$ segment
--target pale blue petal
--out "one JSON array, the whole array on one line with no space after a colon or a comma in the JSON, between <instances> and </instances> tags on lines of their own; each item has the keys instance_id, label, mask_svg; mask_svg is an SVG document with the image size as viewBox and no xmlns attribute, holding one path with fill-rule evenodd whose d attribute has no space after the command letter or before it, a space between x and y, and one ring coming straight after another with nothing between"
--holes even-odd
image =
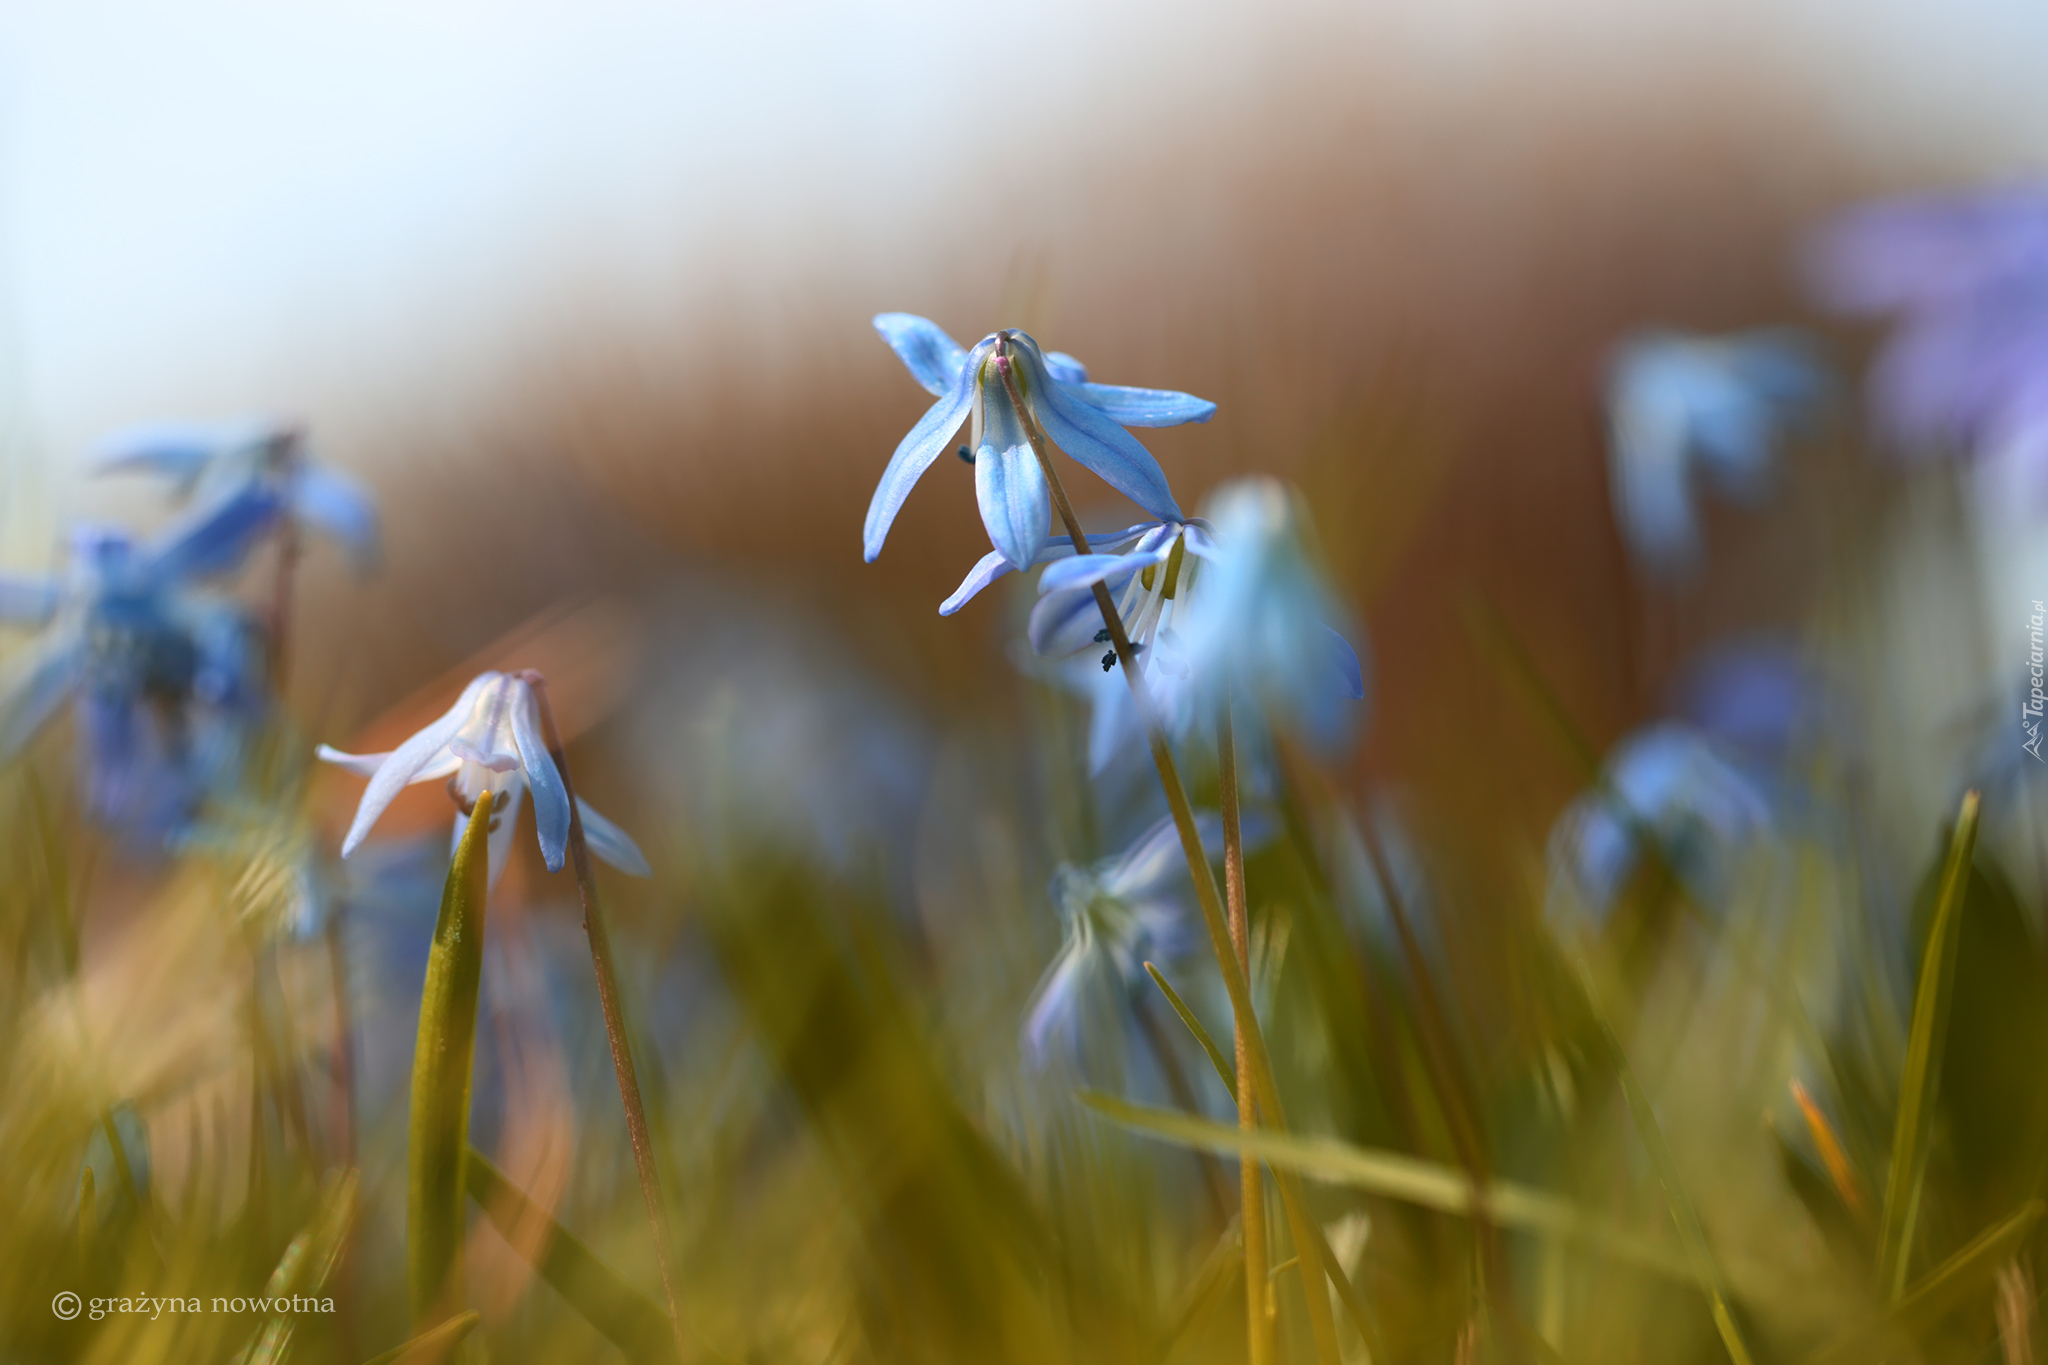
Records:
<instances>
[{"instance_id":1,"label":"pale blue petal","mask_svg":"<svg viewBox=\"0 0 2048 1365\"><path fill-rule=\"evenodd\" d=\"M560 871L565 860L570 824L570 812L567 791L540 731L537 706L529 686L521 683L513 701L511 718L513 733L528 784L532 790L538 838L545 864L550 872Z\"/></svg>"},{"instance_id":2,"label":"pale blue petal","mask_svg":"<svg viewBox=\"0 0 2048 1365\"><path fill-rule=\"evenodd\" d=\"M576 803L587 846L591 853L618 870L637 877L651 877L651 867L635 842L621 828L598 812L579 796Z\"/></svg>"},{"instance_id":3,"label":"pale blue petal","mask_svg":"<svg viewBox=\"0 0 2048 1365\"><path fill-rule=\"evenodd\" d=\"M951 388L931 407L896 448L872 498L864 526L864 557L869 563L877 559L891 524L916 482L946 448L973 406L973 366L971 362L962 365Z\"/></svg>"},{"instance_id":4,"label":"pale blue petal","mask_svg":"<svg viewBox=\"0 0 2048 1365\"><path fill-rule=\"evenodd\" d=\"M58 605L60 592L57 580L46 576L15 575L0 573L0 622L27 625L43 625L54 616Z\"/></svg>"},{"instance_id":5,"label":"pale blue petal","mask_svg":"<svg viewBox=\"0 0 2048 1365\"><path fill-rule=\"evenodd\" d=\"M360 569L375 564L379 549L379 521L374 502L360 484L340 472L307 462L294 471L291 489L292 510L300 521L330 536L346 548Z\"/></svg>"},{"instance_id":6,"label":"pale blue petal","mask_svg":"<svg viewBox=\"0 0 2048 1365\"><path fill-rule=\"evenodd\" d=\"M4 682L0 682L0 765L11 761L36 735L64 701L76 678L82 647L78 637L68 629L39 643L29 654L14 661Z\"/></svg>"},{"instance_id":7,"label":"pale blue petal","mask_svg":"<svg viewBox=\"0 0 2048 1365\"><path fill-rule=\"evenodd\" d=\"M1066 945L1034 993L1023 1031L1023 1041L1027 1052L1036 1065L1045 1065L1056 1039L1064 1045L1072 1045L1078 1030L1079 997L1085 981L1087 963L1085 949L1081 944Z\"/></svg>"},{"instance_id":8,"label":"pale blue petal","mask_svg":"<svg viewBox=\"0 0 2048 1365\"><path fill-rule=\"evenodd\" d=\"M1165 562L1171 555L1171 542L1150 552L1138 551L1123 555L1099 554L1080 556L1049 566L1040 577L1039 594L1089 588L1120 574L1125 578L1145 567Z\"/></svg>"},{"instance_id":9,"label":"pale blue petal","mask_svg":"<svg viewBox=\"0 0 2048 1365\"><path fill-rule=\"evenodd\" d=\"M1161 427L1208 422L1218 410L1214 402L1176 391L1065 381L1069 392L1123 426Z\"/></svg>"},{"instance_id":10,"label":"pale blue petal","mask_svg":"<svg viewBox=\"0 0 2048 1365\"><path fill-rule=\"evenodd\" d=\"M873 325L911 372L914 378L934 396L943 396L950 392L967 360L968 352L935 324L924 318L904 313L884 313L873 318Z\"/></svg>"},{"instance_id":11,"label":"pale blue petal","mask_svg":"<svg viewBox=\"0 0 2048 1365\"><path fill-rule=\"evenodd\" d=\"M143 554L149 572L161 581L172 583L228 573L239 567L257 541L275 525L285 507L276 491L251 482L177 520L151 542Z\"/></svg>"},{"instance_id":12,"label":"pale blue petal","mask_svg":"<svg viewBox=\"0 0 2048 1365\"><path fill-rule=\"evenodd\" d=\"M1049 491L1040 462L1032 450L1020 418L1005 393L999 390L983 398L983 442L976 452L975 475L977 497L985 527L996 550L1012 564L1030 564L1047 541L1051 506Z\"/></svg>"},{"instance_id":13,"label":"pale blue petal","mask_svg":"<svg viewBox=\"0 0 2048 1365\"><path fill-rule=\"evenodd\" d=\"M1090 590L1082 589L1042 596L1034 606L1027 627L1027 638L1034 652L1044 658L1064 658L1091 648L1099 654L1107 652L1110 647L1096 639L1106 628L1099 606Z\"/></svg>"},{"instance_id":14,"label":"pale blue petal","mask_svg":"<svg viewBox=\"0 0 2048 1365\"><path fill-rule=\"evenodd\" d=\"M509 855L515 839L520 805L526 786L516 775L510 775L496 792L491 813L491 824L487 832L487 883L493 888L509 861ZM472 817L458 810L454 820L450 843L451 858L458 847Z\"/></svg>"},{"instance_id":15,"label":"pale blue petal","mask_svg":"<svg viewBox=\"0 0 2048 1365\"><path fill-rule=\"evenodd\" d=\"M100 442L91 458L96 472L146 472L164 475L189 490L209 461L220 454L265 444L289 433L291 427L273 418L253 418L211 423L176 422L151 424L127 429Z\"/></svg>"},{"instance_id":16,"label":"pale blue petal","mask_svg":"<svg viewBox=\"0 0 2048 1365\"><path fill-rule=\"evenodd\" d=\"M999 578L1016 570L1000 551L992 551L980 559L955 591L940 605L939 614L946 617L955 614L971 599Z\"/></svg>"},{"instance_id":17,"label":"pale blue petal","mask_svg":"<svg viewBox=\"0 0 2048 1365\"><path fill-rule=\"evenodd\" d=\"M1331 655L1338 670L1345 695L1353 700L1363 700L1365 693L1363 672L1359 658L1353 646L1336 630L1324 624L1323 629L1327 632Z\"/></svg>"},{"instance_id":18,"label":"pale blue petal","mask_svg":"<svg viewBox=\"0 0 2048 1365\"><path fill-rule=\"evenodd\" d=\"M1044 355L1048 372L1059 382L1072 385L1086 384L1088 380L1087 368L1074 357L1066 353L1047 350Z\"/></svg>"},{"instance_id":19,"label":"pale blue petal","mask_svg":"<svg viewBox=\"0 0 2048 1365\"><path fill-rule=\"evenodd\" d=\"M1176 521L1183 517L1157 461L1122 426L1076 397L1047 374L1033 344L1012 347L1026 379L1026 389L1036 415L1052 442L1157 518Z\"/></svg>"},{"instance_id":20,"label":"pale blue petal","mask_svg":"<svg viewBox=\"0 0 2048 1365\"><path fill-rule=\"evenodd\" d=\"M377 769L366 788L340 854L345 858L360 845L378 818L406 785L426 779L430 766L445 762L445 748L467 717L479 693L499 677L494 673L486 673L471 682L448 712L400 744Z\"/></svg>"}]
</instances>

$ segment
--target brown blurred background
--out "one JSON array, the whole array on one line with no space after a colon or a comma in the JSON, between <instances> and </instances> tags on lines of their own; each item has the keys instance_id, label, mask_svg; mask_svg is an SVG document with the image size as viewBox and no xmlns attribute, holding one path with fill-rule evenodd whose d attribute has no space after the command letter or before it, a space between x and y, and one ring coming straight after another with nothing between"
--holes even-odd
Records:
<instances>
[{"instance_id":1,"label":"brown blurred background","mask_svg":"<svg viewBox=\"0 0 2048 1365\"><path fill-rule=\"evenodd\" d=\"M376 486L387 514L388 564L366 585L317 556L307 578L299 700L346 730L549 606L592 593L633 602L649 638L671 634L708 595L826 630L927 715L993 714L1013 699L998 599L942 622L934 608L985 547L966 468L943 460L917 489L877 565L860 564L857 532L876 475L927 399L867 325L877 310L926 313L964 341L1019 324L1112 381L1188 389L1221 403L1214 423L1148 436L1189 510L1225 476L1268 469L1300 481L1370 639L1373 703L1361 764L1439 799L1449 817L1508 810L1533 839L1578 778L1471 645L1465 608L1495 603L1598 747L1653 711L1676 665L1703 640L1798 620L1819 575L1814 540L1852 420L1812 445L1771 512L1714 514L1711 570L1689 587L1653 590L1633 577L1609 517L1596 384L1606 347L1646 323L1710 329L1804 320L1793 262L1800 233L1848 198L2023 165L2033 18L1993 5L1936 19L1863 6L1719 7L1489 1L1450 6L1060 7L964 13L935 6L542 10L453 5L256 15L213 4L171 21L114 11L25 15L13 44L9 564L43 558L64 515L150 512L141 492L81 483L75 460L92 435L124 421L283 409L306 417L326 454ZM1079 474L1100 525L1129 512Z\"/></svg>"}]
</instances>

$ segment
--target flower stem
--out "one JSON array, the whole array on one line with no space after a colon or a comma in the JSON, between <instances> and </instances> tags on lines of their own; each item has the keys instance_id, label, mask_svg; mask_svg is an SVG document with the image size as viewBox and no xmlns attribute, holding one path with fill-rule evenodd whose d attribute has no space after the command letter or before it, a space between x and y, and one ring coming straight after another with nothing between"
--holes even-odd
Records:
<instances>
[{"instance_id":1,"label":"flower stem","mask_svg":"<svg viewBox=\"0 0 2048 1365\"><path fill-rule=\"evenodd\" d=\"M1216 735L1220 774L1226 896L1230 939L1241 969L1250 974L1248 912L1242 832L1230 701L1227 692L1217 714ZM1270 1298L1267 1237L1262 1166L1257 1159L1245 1154L1240 1160L1250 1361L1257 1365L1271 1360L1273 1349L1271 1322L1265 1307ZM1258 1126L1249 1048L1245 1030L1237 1030L1235 1051L1240 1128L1249 1132Z\"/></svg>"},{"instance_id":2,"label":"flower stem","mask_svg":"<svg viewBox=\"0 0 2048 1365\"><path fill-rule=\"evenodd\" d=\"M611 947L597 895L580 813L562 743L542 674L529 669L523 675L536 697L545 742L562 781L570 811L569 849L579 890L611 1055L626 1117L634 1157L655 1244L656 1257L679 1361L688 1359L670 1256L671 1238L666 1206L662 1198L650 1130L629 1043Z\"/></svg>"},{"instance_id":3,"label":"flower stem","mask_svg":"<svg viewBox=\"0 0 2048 1365\"><path fill-rule=\"evenodd\" d=\"M1098 581L1092 590L1144 727L1161 786L1173 816L1207 930L1231 1003L1238 1031L1249 1055L1253 1094L1269 1128L1285 1132L1286 1123L1268 1053L1252 1007L1247 976L1232 948L1218 885L1204 849L1188 796L1126 630L1107 587ZM1024 397L1004 345L999 341L995 362L1045 476L1055 508L1078 554L1092 552L1051 460L1042 431ZM1334 1325L1327 1289L1319 1282L1305 1294L1320 1365L1336 1365L1338 1358ZM1298 1247L1313 1247L1320 1232L1307 1213L1298 1176L1276 1172L1293 1239Z\"/></svg>"}]
</instances>

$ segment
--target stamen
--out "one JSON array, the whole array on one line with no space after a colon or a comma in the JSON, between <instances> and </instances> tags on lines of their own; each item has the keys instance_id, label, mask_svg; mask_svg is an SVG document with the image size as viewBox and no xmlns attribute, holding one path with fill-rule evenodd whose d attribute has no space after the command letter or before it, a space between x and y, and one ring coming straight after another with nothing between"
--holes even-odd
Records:
<instances>
[{"instance_id":1,"label":"stamen","mask_svg":"<svg viewBox=\"0 0 2048 1365\"><path fill-rule=\"evenodd\" d=\"M1094 643L1109 643L1113 637L1111 631L1105 627L1104 629L1098 631L1094 637Z\"/></svg>"},{"instance_id":2,"label":"stamen","mask_svg":"<svg viewBox=\"0 0 2048 1365\"><path fill-rule=\"evenodd\" d=\"M1106 673L1112 670L1117 661L1117 655L1113 649L1104 655L1101 662L1102 670Z\"/></svg>"},{"instance_id":3,"label":"stamen","mask_svg":"<svg viewBox=\"0 0 2048 1365\"><path fill-rule=\"evenodd\" d=\"M956 452L960 460L970 465L975 464L975 455L969 446L962 444Z\"/></svg>"},{"instance_id":4,"label":"stamen","mask_svg":"<svg viewBox=\"0 0 2048 1365\"><path fill-rule=\"evenodd\" d=\"M446 786L450 798L466 818L474 814L475 800L465 796L460 786L460 772L449 776Z\"/></svg>"}]
</instances>

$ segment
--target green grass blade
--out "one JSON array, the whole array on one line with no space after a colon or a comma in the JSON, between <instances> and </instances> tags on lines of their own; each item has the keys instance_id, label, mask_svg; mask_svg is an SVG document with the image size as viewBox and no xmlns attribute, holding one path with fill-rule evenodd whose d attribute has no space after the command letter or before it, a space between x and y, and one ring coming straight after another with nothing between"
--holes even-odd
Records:
<instances>
[{"instance_id":1,"label":"green grass blade","mask_svg":"<svg viewBox=\"0 0 2048 1365\"><path fill-rule=\"evenodd\" d=\"M1506 1181L1494 1180L1476 1192L1468 1171L1400 1153L1362 1147L1336 1140L1238 1128L1190 1115L1131 1103L1086 1089L1079 1096L1085 1104L1122 1125L1180 1145L1258 1157L1272 1167L1457 1216L1471 1217L1481 1213L1499 1226L1585 1245L1619 1260L1691 1282L1692 1267L1681 1251L1612 1227L1588 1215L1567 1199Z\"/></svg>"},{"instance_id":2,"label":"green grass blade","mask_svg":"<svg viewBox=\"0 0 2048 1365\"><path fill-rule=\"evenodd\" d=\"M1751 1365L1752 1360L1728 1303L1724 1281L1695 1208L1683 1185L1677 1166L1653 1110L1632 1069L1618 1040L1604 1022L1599 1025L1611 1053L1628 1109L1666 1195L1669 1211L1683 1241L1694 1278L1709 1301L1712 1318L1734 1365Z\"/></svg>"},{"instance_id":3,"label":"green grass blade","mask_svg":"<svg viewBox=\"0 0 2048 1365\"><path fill-rule=\"evenodd\" d=\"M1877 1289L1887 1303L1897 1303L1903 1294L1913 1244L1939 1077L1939 1061L1946 1021L1962 905L1968 883L1978 825L1979 797L1973 790L1964 796L1950 844L1918 979L1881 1220L1877 1260Z\"/></svg>"},{"instance_id":4,"label":"green grass blade","mask_svg":"<svg viewBox=\"0 0 2048 1365\"><path fill-rule=\"evenodd\" d=\"M1881 1322L1847 1337L1810 1358L1810 1365L1847 1365L1877 1357L1890 1333L1916 1334L1925 1331L1980 1290L2006 1262L2021 1251L2048 1207L2036 1198L1978 1236L1922 1279L1886 1313Z\"/></svg>"},{"instance_id":5,"label":"green grass blade","mask_svg":"<svg viewBox=\"0 0 2048 1365\"><path fill-rule=\"evenodd\" d=\"M488 791L479 797L448 873L427 966L420 1013L411 1091L407 1225L408 1283L413 1324L420 1326L446 1318L460 1294L460 1255L463 1232L463 1165L467 1136L487 894L487 838L492 799Z\"/></svg>"},{"instance_id":6,"label":"green grass blade","mask_svg":"<svg viewBox=\"0 0 2048 1365\"><path fill-rule=\"evenodd\" d=\"M265 1286L264 1297L289 1300L297 1296L317 1297L333 1272L354 1220L359 1175L350 1169L330 1182L313 1222L292 1239ZM241 1365L281 1365L288 1356L300 1313L291 1309L274 1310L263 1328L238 1359Z\"/></svg>"},{"instance_id":7,"label":"green grass blade","mask_svg":"<svg viewBox=\"0 0 2048 1365\"><path fill-rule=\"evenodd\" d=\"M480 1322L480 1314L474 1311L465 1311L404 1343L371 1359L365 1365L437 1365L451 1356L455 1349Z\"/></svg>"},{"instance_id":8,"label":"green grass blade","mask_svg":"<svg viewBox=\"0 0 2048 1365\"><path fill-rule=\"evenodd\" d=\"M1203 1048L1230 1095L1233 1104L1237 1099L1234 1069L1201 1023L1155 965L1148 961L1143 964L1145 970L1166 998L1173 1009Z\"/></svg>"},{"instance_id":9,"label":"green grass blade","mask_svg":"<svg viewBox=\"0 0 2048 1365\"><path fill-rule=\"evenodd\" d=\"M633 1361L672 1361L676 1353L668 1313L652 1299L633 1288L595 1254L516 1187L487 1157L470 1147L464 1175L466 1188L492 1223L521 1254L528 1256L540 1276L592 1325Z\"/></svg>"}]
</instances>

